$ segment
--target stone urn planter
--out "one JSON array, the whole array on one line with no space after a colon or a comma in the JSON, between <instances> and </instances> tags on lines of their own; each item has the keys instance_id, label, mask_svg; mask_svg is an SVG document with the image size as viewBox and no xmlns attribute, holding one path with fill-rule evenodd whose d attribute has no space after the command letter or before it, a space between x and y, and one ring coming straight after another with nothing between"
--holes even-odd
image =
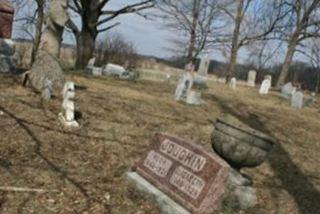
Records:
<instances>
[{"instance_id":1,"label":"stone urn planter","mask_svg":"<svg viewBox=\"0 0 320 214\"><path fill-rule=\"evenodd\" d=\"M218 154L233 167L236 169L240 169L243 167L255 167L261 164L265 160L267 155L273 147L276 140L265 134L259 131L253 129L243 124L237 123L228 119L220 118L215 121L215 128L212 133L211 140L212 146L214 150Z\"/></svg>"}]
</instances>

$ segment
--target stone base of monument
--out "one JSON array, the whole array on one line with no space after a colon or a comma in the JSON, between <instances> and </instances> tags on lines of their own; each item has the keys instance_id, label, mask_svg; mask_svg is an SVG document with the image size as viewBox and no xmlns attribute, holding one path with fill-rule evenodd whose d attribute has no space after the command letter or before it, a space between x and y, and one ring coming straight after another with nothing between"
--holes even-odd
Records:
<instances>
[{"instance_id":1,"label":"stone base of monument","mask_svg":"<svg viewBox=\"0 0 320 214\"><path fill-rule=\"evenodd\" d=\"M201 93L196 91L191 90L187 93L187 97L185 102L190 105L201 105L202 102L201 97Z\"/></svg>"},{"instance_id":2,"label":"stone base of monument","mask_svg":"<svg viewBox=\"0 0 320 214\"><path fill-rule=\"evenodd\" d=\"M134 172L127 172L126 175L127 179L133 182L139 190L143 192L148 194L161 208L163 213L168 214L190 214L190 212L181 206L161 191L141 176L138 173Z\"/></svg>"},{"instance_id":3,"label":"stone base of monument","mask_svg":"<svg viewBox=\"0 0 320 214\"><path fill-rule=\"evenodd\" d=\"M227 207L234 209L245 209L253 207L257 204L257 200L256 189L252 187L252 181L237 171L238 170L231 169L229 173L227 188L224 201L224 206Z\"/></svg>"},{"instance_id":4,"label":"stone base of monument","mask_svg":"<svg viewBox=\"0 0 320 214\"><path fill-rule=\"evenodd\" d=\"M75 121L67 121L61 112L58 116L60 121L64 126L68 127L77 128L79 127L79 123L78 122L74 120Z\"/></svg>"}]
</instances>

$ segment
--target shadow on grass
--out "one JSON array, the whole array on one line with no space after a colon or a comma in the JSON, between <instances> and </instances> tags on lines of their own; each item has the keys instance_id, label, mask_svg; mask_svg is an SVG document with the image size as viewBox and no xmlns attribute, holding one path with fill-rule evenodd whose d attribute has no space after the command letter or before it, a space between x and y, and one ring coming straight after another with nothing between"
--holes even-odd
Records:
<instances>
[{"instance_id":1,"label":"shadow on grass","mask_svg":"<svg viewBox=\"0 0 320 214\"><path fill-rule=\"evenodd\" d=\"M320 207L320 193L305 174L301 170L293 161L290 154L289 154L279 141L271 152L267 160L278 177L281 181L283 186L294 199L298 206L300 213L304 214L319 213ZM213 95L208 95L208 99L215 101L225 113L229 114L237 118L244 123L273 137L272 133L266 128L264 124L257 115L246 112L239 111L239 106L235 107L231 105L226 101L219 98Z\"/></svg>"},{"instance_id":2,"label":"shadow on grass","mask_svg":"<svg viewBox=\"0 0 320 214\"><path fill-rule=\"evenodd\" d=\"M45 161L52 171L59 173L62 178L65 179L75 186L82 194L85 198L89 199L89 196L86 190L82 187L80 183L73 179L74 178L69 177L67 172L61 169L55 164L46 157L41 151L42 142L38 139L31 129L26 125L24 121L19 118L18 118L12 113L0 106L0 110L4 112L17 122L17 123L30 137L35 143L34 147L34 151L41 159Z\"/></svg>"}]
</instances>

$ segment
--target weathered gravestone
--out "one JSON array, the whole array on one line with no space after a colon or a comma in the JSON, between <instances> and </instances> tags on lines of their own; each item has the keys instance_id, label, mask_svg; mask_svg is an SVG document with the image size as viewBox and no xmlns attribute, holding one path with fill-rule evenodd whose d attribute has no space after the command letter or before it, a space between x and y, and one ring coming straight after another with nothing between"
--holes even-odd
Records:
<instances>
[{"instance_id":1,"label":"weathered gravestone","mask_svg":"<svg viewBox=\"0 0 320 214\"><path fill-rule=\"evenodd\" d=\"M14 55L15 51L15 46L14 42L9 38L11 38L12 26L14 15L14 8L12 4L8 1L4 0L0 0L0 72L6 72L4 73L15 71L17 62L13 55Z\"/></svg>"},{"instance_id":2,"label":"weathered gravestone","mask_svg":"<svg viewBox=\"0 0 320 214\"><path fill-rule=\"evenodd\" d=\"M201 105L202 102L201 97L201 92L192 90L190 90L187 94L186 103L192 105Z\"/></svg>"},{"instance_id":3,"label":"weathered gravestone","mask_svg":"<svg viewBox=\"0 0 320 214\"><path fill-rule=\"evenodd\" d=\"M268 94L269 90L271 86L271 82L270 79L265 79L262 83L260 87L259 93L262 95L264 95Z\"/></svg>"},{"instance_id":4,"label":"weathered gravestone","mask_svg":"<svg viewBox=\"0 0 320 214\"><path fill-rule=\"evenodd\" d=\"M16 58L14 57L15 49L15 44L12 40L8 39L4 39L0 38L0 72L5 72L3 73L11 72L16 70L16 66L17 62Z\"/></svg>"},{"instance_id":5,"label":"weathered gravestone","mask_svg":"<svg viewBox=\"0 0 320 214\"><path fill-rule=\"evenodd\" d=\"M231 79L229 83L229 87L234 90L236 89L236 87L237 81L235 77L231 78Z\"/></svg>"},{"instance_id":6,"label":"weathered gravestone","mask_svg":"<svg viewBox=\"0 0 320 214\"><path fill-rule=\"evenodd\" d=\"M256 75L257 75L256 71L252 70L248 72L248 74L247 85L253 87L255 86Z\"/></svg>"},{"instance_id":7,"label":"weathered gravestone","mask_svg":"<svg viewBox=\"0 0 320 214\"><path fill-rule=\"evenodd\" d=\"M175 99L178 101L184 99L188 98L187 97L188 92L191 90L193 83L193 79L192 75L188 72L181 77L178 83L175 93Z\"/></svg>"},{"instance_id":8,"label":"weathered gravestone","mask_svg":"<svg viewBox=\"0 0 320 214\"><path fill-rule=\"evenodd\" d=\"M12 4L7 0L0 0L0 24L1 22L0 29L0 38L11 38L12 30L12 25L14 17L14 8Z\"/></svg>"},{"instance_id":9,"label":"weathered gravestone","mask_svg":"<svg viewBox=\"0 0 320 214\"><path fill-rule=\"evenodd\" d=\"M94 66L92 70L92 75L97 76L101 76L103 72L103 69L100 67L96 67Z\"/></svg>"},{"instance_id":10,"label":"weathered gravestone","mask_svg":"<svg viewBox=\"0 0 320 214\"><path fill-rule=\"evenodd\" d=\"M291 102L291 106L294 108L301 109L303 106L303 93L299 91L297 92L296 92L292 95Z\"/></svg>"},{"instance_id":11,"label":"weathered gravestone","mask_svg":"<svg viewBox=\"0 0 320 214\"><path fill-rule=\"evenodd\" d=\"M290 99L292 95L296 92L296 87L293 87L292 83L290 82L288 82L288 83L284 85L281 89L281 96L286 99Z\"/></svg>"},{"instance_id":12,"label":"weathered gravestone","mask_svg":"<svg viewBox=\"0 0 320 214\"><path fill-rule=\"evenodd\" d=\"M272 82L272 76L270 75L266 75L264 79L266 79L270 80L271 84Z\"/></svg>"},{"instance_id":13,"label":"weathered gravestone","mask_svg":"<svg viewBox=\"0 0 320 214\"><path fill-rule=\"evenodd\" d=\"M66 82L63 88L62 95L63 93L63 101L62 106L64 114L62 113L59 114L59 118L60 120L65 126L70 127L79 127L79 125L77 121L75 119L75 105L73 100L75 96L75 87L73 82Z\"/></svg>"},{"instance_id":14,"label":"weathered gravestone","mask_svg":"<svg viewBox=\"0 0 320 214\"><path fill-rule=\"evenodd\" d=\"M191 212L199 214L206 213L214 213L218 211L225 191L225 186L228 178L229 170L229 166L218 156L213 153L206 152L197 145L191 144L182 139L164 134L159 133L154 136L151 142L149 148L140 161L136 166L136 172L159 189Z\"/></svg>"},{"instance_id":15,"label":"weathered gravestone","mask_svg":"<svg viewBox=\"0 0 320 214\"><path fill-rule=\"evenodd\" d=\"M207 56L202 59L201 60L198 71L198 74L202 76L207 76L209 67L210 65L210 60L211 62L210 58L208 58Z\"/></svg>"}]
</instances>

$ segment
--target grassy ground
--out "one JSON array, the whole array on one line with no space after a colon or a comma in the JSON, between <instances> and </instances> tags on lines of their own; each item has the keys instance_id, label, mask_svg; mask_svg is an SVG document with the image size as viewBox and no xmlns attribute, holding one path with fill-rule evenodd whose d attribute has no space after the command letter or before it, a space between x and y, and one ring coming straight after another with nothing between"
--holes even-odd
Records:
<instances>
[{"instance_id":1,"label":"grassy ground","mask_svg":"<svg viewBox=\"0 0 320 214\"><path fill-rule=\"evenodd\" d=\"M257 90L242 87L235 93L222 84L213 85L203 96L206 103L200 107L191 107L174 101L173 97L174 85L144 81L133 83L109 79L101 79L70 75L66 77L82 87L76 92L76 104L82 115L80 120L81 128L77 130L67 130L61 126L57 117L61 107L61 100L56 99L48 103L42 103L38 95L30 89L22 88L14 77L1 75L0 80L0 111L5 112L0 118L0 186L11 186L57 190L57 192L43 193L0 192L0 212L9 213L160 213L160 209L145 196L137 191L123 176L146 149L148 140L156 132L167 132L198 143L211 152L210 137L212 126L207 119L213 119L226 113L234 115L244 122L275 137L279 142L265 163L255 169L245 169L244 172L252 177L259 196L259 204L254 208L239 212L246 213L296 213L311 214L320 212L320 164L318 159L320 150L320 117L318 108L308 108L298 111L293 109L274 92L264 97L259 96Z\"/></svg>"}]
</instances>

